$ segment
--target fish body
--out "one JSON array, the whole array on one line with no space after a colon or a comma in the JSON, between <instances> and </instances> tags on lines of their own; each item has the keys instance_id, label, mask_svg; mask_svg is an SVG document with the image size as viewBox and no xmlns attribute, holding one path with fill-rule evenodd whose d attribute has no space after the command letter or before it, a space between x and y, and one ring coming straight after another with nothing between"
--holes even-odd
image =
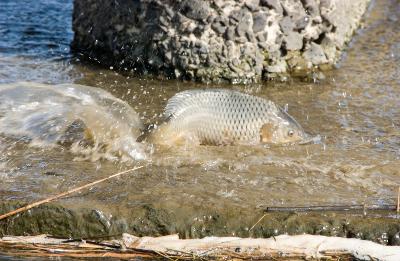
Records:
<instances>
[{"instance_id":1,"label":"fish body","mask_svg":"<svg viewBox=\"0 0 400 261\"><path fill-rule=\"evenodd\" d=\"M158 140L169 141L186 141L184 142L214 145L237 144L282 143L298 141L302 140L305 136L303 129L292 117L271 101L258 97L232 90L224 89L208 89L206 90L189 90L178 93L170 99L169 99L164 111L164 115L167 120L165 124L160 127L156 134Z\"/></svg>"}]
</instances>

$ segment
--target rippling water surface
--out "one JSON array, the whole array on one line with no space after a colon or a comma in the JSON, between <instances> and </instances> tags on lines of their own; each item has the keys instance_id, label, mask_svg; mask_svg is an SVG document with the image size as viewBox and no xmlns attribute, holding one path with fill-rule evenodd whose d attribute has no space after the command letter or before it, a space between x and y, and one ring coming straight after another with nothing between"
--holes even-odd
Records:
<instances>
[{"instance_id":1,"label":"rippling water surface","mask_svg":"<svg viewBox=\"0 0 400 261\"><path fill-rule=\"evenodd\" d=\"M249 212L268 206L288 206L334 204L394 204L400 179L400 2L392 0L374 2L362 29L356 35L338 69L326 73L326 80L319 82L294 80L283 83L266 83L249 86L233 86L233 88L272 100L282 106L288 105L289 113L297 119L308 133L322 136L321 143L316 144L272 147L260 146L209 146L164 148L154 145L145 161L112 159L105 157L83 158L64 146L33 146L29 139L8 134L5 125L0 126L0 184L0 200L16 200L31 202L72 188L136 165L149 164L145 168L123 178L113 180L61 201L66 206L74 208L86 207L95 208L111 213L126 213L138 206L149 204L173 211L184 217L200 215L212 209L226 211L233 209ZM72 38L71 25L72 1L51 0L31 1L2 1L0 3L0 82L34 81L44 83L74 83L92 86L105 90L129 104L146 123L157 121L168 98L184 89L211 87L232 87L220 85L205 86L200 84L169 80L162 81L124 75L112 70L85 65L79 61L79 57L70 55L69 44ZM10 97L0 94L0 104L5 104Z\"/></svg>"}]
</instances>

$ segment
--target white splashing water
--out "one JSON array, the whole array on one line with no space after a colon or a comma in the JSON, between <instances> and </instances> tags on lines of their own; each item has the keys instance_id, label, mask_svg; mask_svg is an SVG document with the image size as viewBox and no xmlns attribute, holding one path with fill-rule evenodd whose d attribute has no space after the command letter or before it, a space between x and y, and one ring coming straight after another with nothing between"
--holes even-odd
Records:
<instances>
[{"instance_id":1,"label":"white splashing water","mask_svg":"<svg viewBox=\"0 0 400 261\"><path fill-rule=\"evenodd\" d=\"M76 132L67 134L90 139L90 145L82 146L82 140L75 138L71 140L70 150L77 155L77 159L89 159L94 161L102 158L124 160L140 160L146 158L146 146L135 141L140 134L143 127L138 114L126 103L101 89L87 86L72 84L49 85L35 83L21 82L0 85L0 133L10 137L29 139L31 146L58 146L65 139L67 131L71 132L71 126L75 126ZM82 124L83 128L76 128L77 121Z\"/></svg>"}]
</instances>

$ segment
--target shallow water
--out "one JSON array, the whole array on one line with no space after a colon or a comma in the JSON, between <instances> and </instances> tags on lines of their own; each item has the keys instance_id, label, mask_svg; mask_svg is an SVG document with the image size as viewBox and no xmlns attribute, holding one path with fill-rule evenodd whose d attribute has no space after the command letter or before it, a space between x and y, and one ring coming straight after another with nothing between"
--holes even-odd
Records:
<instances>
[{"instance_id":1,"label":"shallow water","mask_svg":"<svg viewBox=\"0 0 400 261\"><path fill-rule=\"evenodd\" d=\"M309 134L322 136L321 142L316 144L287 146L208 146L167 148L155 146L147 161L128 161L104 159L84 159L63 146L33 146L27 141L3 133L0 137L0 200L35 201L95 180L134 166L146 164L146 167L132 174L104 183L76 195L60 201L63 205L73 208L96 208L109 215L128 215L137 207L150 204L171 211L183 220L200 216L212 210L229 212L232 208L248 214L266 206L292 206L338 204L394 204L400 179L400 2L392 0L375 1L366 17L364 28L359 30L337 69L326 73L326 80L313 82L296 80L282 83L266 83L248 86L205 85L169 80L158 80L124 74L79 62L79 56L70 56L68 44L72 36L70 27L71 1L32 1L1 1L0 7L0 82L33 81L45 83L78 83L103 89L126 102L148 123L157 121L168 98L180 91L193 88L222 87L233 88L272 100L283 107L287 105L289 112Z\"/></svg>"}]
</instances>

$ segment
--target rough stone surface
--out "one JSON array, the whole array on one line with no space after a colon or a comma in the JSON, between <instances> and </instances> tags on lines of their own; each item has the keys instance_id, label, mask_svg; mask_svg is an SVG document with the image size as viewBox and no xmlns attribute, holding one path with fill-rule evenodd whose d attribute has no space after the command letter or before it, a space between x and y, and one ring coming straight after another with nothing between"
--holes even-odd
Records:
<instances>
[{"instance_id":1,"label":"rough stone surface","mask_svg":"<svg viewBox=\"0 0 400 261\"><path fill-rule=\"evenodd\" d=\"M75 36L72 46L75 50L103 64L117 66L123 70L132 70L144 73L150 72L180 78L198 80L206 82L226 80L234 83L238 82L245 83L259 80L262 76L269 78L284 76L295 71L297 76L299 63L303 74L308 74L322 65L331 65L335 63L360 22L362 16L367 8L369 0L177 0L138 0L134 1L82 0L74 0L73 28Z\"/></svg>"}]
</instances>

